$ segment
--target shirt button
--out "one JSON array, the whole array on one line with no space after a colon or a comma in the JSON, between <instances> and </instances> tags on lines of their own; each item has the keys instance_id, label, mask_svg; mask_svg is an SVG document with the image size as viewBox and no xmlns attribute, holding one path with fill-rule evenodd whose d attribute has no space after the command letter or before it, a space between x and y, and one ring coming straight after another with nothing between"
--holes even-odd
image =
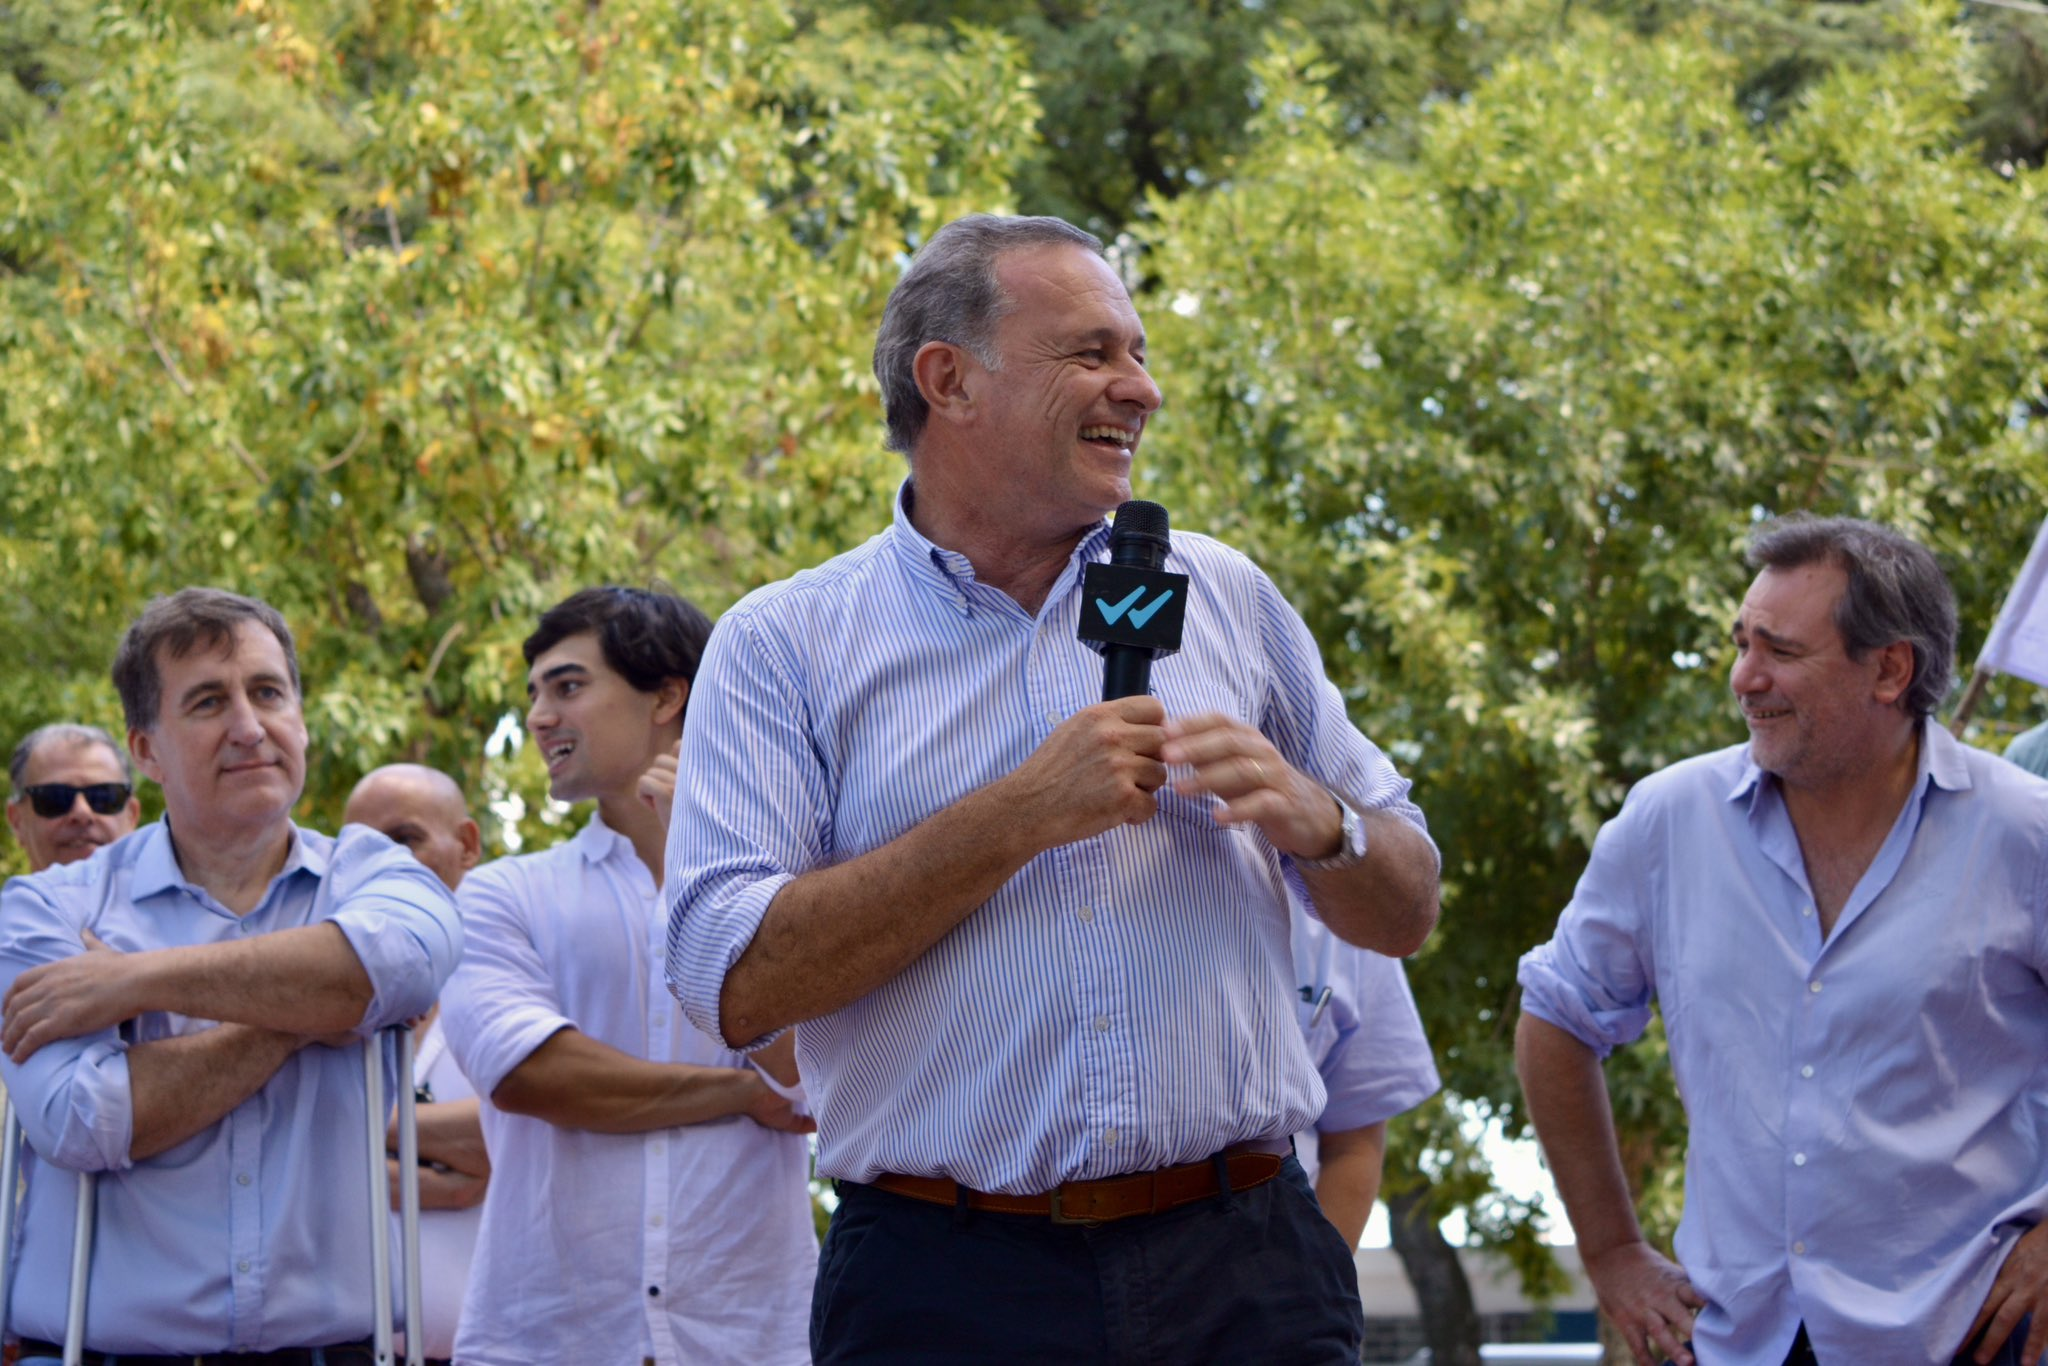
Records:
<instances>
[{"instance_id":1,"label":"shirt button","mask_svg":"<svg viewBox=\"0 0 2048 1366\"><path fill-rule=\"evenodd\" d=\"M1804 917L1812 917L1815 913L1815 908L1809 904L1801 908L1800 914Z\"/></svg>"},{"instance_id":2,"label":"shirt button","mask_svg":"<svg viewBox=\"0 0 2048 1366\"><path fill-rule=\"evenodd\" d=\"M651 1153L655 1156L661 1156L664 1152L664 1143L660 1140L655 1140L650 1146Z\"/></svg>"},{"instance_id":3,"label":"shirt button","mask_svg":"<svg viewBox=\"0 0 2048 1366\"><path fill-rule=\"evenodd\" d=\"M241 1273L248 1273L252 1265L248 1260L244 1259L238 1261L236 1265L237 1271Z\"/></svg>"},{"instance_id":4,"label":"shirt button","mask_svg":"<svg viewBox=\"0 0 2048 1366\"><path fill-rule=\"evenodd\" d=\"M1792 1246L1792 1252L1796 1255L1804 1255L1806 1251L1806 1245L1801 1241L1797 1241Z\"/></svg>"},{"instance_id":5,"label":"shirt button","mask_svg":"<svg viewBox=\"0 0 2048 1366\"><path fill-rule=\"evenodd\" d=\"M1800 1075L1804 1078L1811 1078L1814 1074L1814 1068L1811 1064L1802 1066L1800 1070Z\"/></svg>"},{"instance_id":6,"label":"shirt button","mask_svg":"<svg viewBox=\"0 0 2048 1366\"><path fill-rule=\"evenodd\" d=\"M1107 1016L1098 1015L1093 1022L1094 1027L1097 1032L1107 1032L1110 1028L1110 1022Z\"/></svg>"},{"instance_id":7,"label":"shirt button","mask_svg":"<svg viewBox=\"0 0 2048 1366\"><path fill-rule=\"evenodd\" d=\"M238 1185L245 1187L250 1186L252 1178L249 1173L243 1172L236 1175L236 1181Z\"/></svg>"},{"instance_id":8,"label":"shirt button","mask_svg":"<svg viewBox=\"0 0 2048 1366\"><path fill-rule=\"evenodd\" d=\"M1084 922L1092 922L1095 914L1094 909L1089 906L1083 906L1078 909L1077 914L1078 918Z\"/></svg>"},{"instance_id":9,"label":"shirt button","mask_svg":"<svg viewBox=\"0 0 2048 1366\"><path fill-rule=\"evenodd\" d=\"M1803 1153L1795 1153L1793 1157L1793 1162L1795 1166L1803 1167L1807 1162L1807 1156Z\"/></svg>"},{"instance_id":10,"label":"shirt button","mask_svg":"<svg viewBox=\"0 0 2048 1366\"><path fill-rule=\"evenodd\" d=\"M1113 1146L1118 1142L1119 1136L1118 1130L1114 1128L1110 1128L1104 1131L1102 1138L1103 1143L1107 1146Z\"/></svg>"},{"instance_id":11,"label":"shirt button","mask_svg":"<svg viewBox=\"0 0 2048 1366\"><path fill-rule=\"evenodd\" d=\"M1060 719L1057 713L1049 711L1046 715L1045 719L1047 724L1052 727L1056 727L1060 724Z\"/></svg>"},{"instance_id":12,"label":"shirt button","mask_svg":"<svg viewBox=\"0 0 2048 1366\"><path fill-rule=\"evenodd\" d=\"M1822 990L1822 981L1816 980L1809 984L1809 991L1814 994L1819 994Z\"/></svg>"},{"instance_id":13,"label":"shirt button","mask_svg":"<svg viewBox=\"0 0 2048 1366\"><path fill-rule=\"evenodd\" d=\"M658 1213L651 1216L649 1221L651 1226L658 1228L662 1226L663 1220L663 1216Z\"/></svg>"}]
</instances>

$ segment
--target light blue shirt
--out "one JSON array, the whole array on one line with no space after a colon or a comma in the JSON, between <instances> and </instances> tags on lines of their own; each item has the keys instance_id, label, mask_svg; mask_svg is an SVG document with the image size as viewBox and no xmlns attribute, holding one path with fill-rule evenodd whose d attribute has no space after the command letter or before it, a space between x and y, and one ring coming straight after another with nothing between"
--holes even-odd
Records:
<instances>
[{"instance_id":1,"label":"light blue shirt","mask_svg":"<svg viewBox=\"0 0 2048 1366\"><path fill-rule=\"evenodd\" d=\"M884 1171L951 1177L973 1188L1014 1193L1200 1159L1236 1141L1289 1135L1313 1121L1325 1096L1296 1024L1287 914L1292 868L1257 831L1218 826L1212 799L1162 790L1153 819L1044 852L891 982L798 1030L798 1054L819 1126L821 1174L862 1181ZM718 1036L720 987L781 887L800 874L866 854L1018 767L1066 718L1101 699L1103 659L1076 639L1083 565L1106 557L1107 524L1083 538L1035 617L913 529L899 498L894 526L856 550L747 598L719 621L692 692L668 855L669 983L699 1027ZM1287 758L1362 809L1388 809L1424 828L1405 781L1351 723L1302 620L1246 557L1198 534L1175 532L1167 568L1191 576L1183 650L1154 664L1150 680L1170 716L1217 710L1258 727Z\"/></svg>"},{"instance_id":2,"label":"light blue shirt","mask_svg":"<svg viewBox=\"0 0 2048 1366\"><path fill-rule=\"evenodd\" d=\"M31 1147L48 1158L30 1167L9 1326L16 1334L62 1341L78 1170L98 1172L98 1218L85 1340L95 1351L167 1353L262 1350L356 1339L371 1332L371 1286L363 1070L360 1048L302 1047L259 1091L220 1121L156 1157L131 1163L132 1109L126 1040L112 1029L47 1045L24 1064L0 1063ZM221 943L328 921L340 928L369 974L374 993L358 1035L423 1014L454 966L462 937L447 890L407 852L367 827L349 826L338 839L295 827L292 851L255 910L238 917L180 873L166 825L147 826L84 861L11 880L0 894L0 994L26 969L80 953L85 927L121 952ZM150 1011L129 1032L134 1044L203 1032L213 1022Z\"/></svg>"},{"instance_id":3,"label":"light blue shirt","mask_svg":"<svg viewBox=\"0 0 2048 1366\"><path fill-rule=\"evenodd\" d=\"M2006 759L2037 776L2048 777L2048 722L2032 728L2015 738L2003 754Z\"/></svg>"},{"instance_id":4,"label":"light blue shirt","mask_svg":"<svg viewBox=\"0 0 2048 1366\"><path fill-rule=\"evenodd\" d=\"M1299 985L1295 1006L1310 1053L1327 1092L1326 1106L1310 1130L1296 1136L1296 1151L1313 1182L1319 1166L1316 1135L1366 1128L1412 1109L1440 1089L1440 1080L1401 961L1338 939L1328 928L1296 907L1293 919L1294 976Z\"/></svg>"},{"instance_id":5,"label":"light blue shirt","mask_svg":"<svg viewBox=\"0 0 2048 1366\"><path fill-rule=\"evenodd\" d=\"M1708 1305L1696 1321L1694 1343L1703 1366L1782 1363L1802 1319L1822 1362L1949 1363L2005 1256L2048 1206L2048 1135L2042 1117L2048 1094L2048 784L1924 724L1917 781L1890 832L1823 943L1798 840L1778 789L1739 746L1681 763L1643 780L1602 834L1553 940L1522 959L1523 1008L1604 1053L1641 1035L1657 1000L1690 1127L1685 1210L1675 1250Z\"/></svg>"}]
</instances>

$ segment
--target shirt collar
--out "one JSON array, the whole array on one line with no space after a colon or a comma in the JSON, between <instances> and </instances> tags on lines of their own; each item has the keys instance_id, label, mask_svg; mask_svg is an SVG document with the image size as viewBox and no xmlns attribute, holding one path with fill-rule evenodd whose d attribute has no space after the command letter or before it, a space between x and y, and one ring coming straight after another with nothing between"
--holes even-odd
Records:
<instances>
[{"instance_id":1,"label":"shirt collar","mask_svg":"<svg viewBox=\"0 0 2048 1366\"><path fill-rule=\"evenodd\" d=\"M593 809L590 820L570 841L587 864L600 864L617 855L622 850L637 858L629 841L603 821L600 810Z\"/></svg>"},{"instance_id":2,"label":"shirt collar","mask_svg":"<svg viewBox=\"0 0 2048 1366\"><path fill-rule=\"evenodd\" d=\"M976 582L973 565L964 553L938 546L917 529L910 518L914 497L914 479L906 477L899 489L894 505L892 543L900 560L913 578L944 598L963 616L971 616L973 609L968 587ZM1062 581L1079 581L1079 565L1105 557L1110 530L1108 519L1103 519L1078 541L1071 557L1069 571ZM1056 584L1054 594L1061 592Z\"/></svg>"},{"instance_id":3,"label":"shirt collar","mask_svg":"<svg viewBox=\"0 0 2048 1366\"><path fill-rule=\"evenodd\" d=\"M143 831L143 842L130 883L130 896L137 900L171 890L184 890L196 895L201 890L187 880L178 866L168 816ZM305 870L320 878L326 876L329 864L328 854L305 839L296 825L290 825L290 846L285 864L273 878L272 885L298 871Z\"/></svg>"},{"instance_id":4,"label":"shirt collar","mask_svg":"<svg viewBox=\"0 0 2048 1366\"><path fill-rule=\"evenodd\" d=\"M1912 791L1920 792L1929 784L1950 791L1968 790L1972 786L1960 743L1930 716L1922 718L1917 772ZM1731 802L1748 799L1753 807L1757 796L1764 786L1764 774L1745 744L1741 772L1726 798Z\"/></svg>"}]
</instances>

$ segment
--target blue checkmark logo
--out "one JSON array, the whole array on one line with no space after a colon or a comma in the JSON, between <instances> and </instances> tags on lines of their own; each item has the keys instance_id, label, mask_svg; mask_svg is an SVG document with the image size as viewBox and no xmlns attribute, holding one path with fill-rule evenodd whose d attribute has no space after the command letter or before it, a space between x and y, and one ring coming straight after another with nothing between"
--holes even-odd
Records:
<instances>
[{"instance_id":1,"label":"blue checkmark logo","mask_svg":"<svg viewBox=\"0 0 2048 1366\"><path fill-rule=\"evenodd\" d=\"M1137 600L1143 593L1142 585L1133 590L1118 603L1112 604L1099 597L1094 601L1106 623L1114 625ZM1142 627L1143 621L1133 613L1133 624ZM1144 618L1149 619L1151 613L1148 609Z\"/></svg>"},{"instance_id":2,"label":"blue checkmark logo","mask_svg":"<svg viewBox=\"0 0 2048 1366\"><path fill-rule=\"evenodd\" d=\"M1144 607L1131 610L1129 614L1130 623L1134 628L1143 629L1149 621L1167 602L1173 595L1173 590L1166 590L1160 597Z\"/></svg>"}]
</instances>

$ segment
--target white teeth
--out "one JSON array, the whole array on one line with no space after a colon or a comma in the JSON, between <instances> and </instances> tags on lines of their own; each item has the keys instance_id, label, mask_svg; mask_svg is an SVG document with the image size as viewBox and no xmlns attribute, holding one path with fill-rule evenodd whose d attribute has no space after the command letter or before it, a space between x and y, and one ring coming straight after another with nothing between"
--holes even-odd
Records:
<instances>
[{"instance_id":1,"label":"white teeth","mask_svg":"<svg viewBox=\"0 0 2048 1366\"><path fill-rule=\"evenodd\" d=\"M1136 432L1118 427L1101 425L1083 428L1080 434L1083 439L1105 439L1114 440L1127 445L1135 441L1137 437Z\"/></svg>"}]
</instances>

